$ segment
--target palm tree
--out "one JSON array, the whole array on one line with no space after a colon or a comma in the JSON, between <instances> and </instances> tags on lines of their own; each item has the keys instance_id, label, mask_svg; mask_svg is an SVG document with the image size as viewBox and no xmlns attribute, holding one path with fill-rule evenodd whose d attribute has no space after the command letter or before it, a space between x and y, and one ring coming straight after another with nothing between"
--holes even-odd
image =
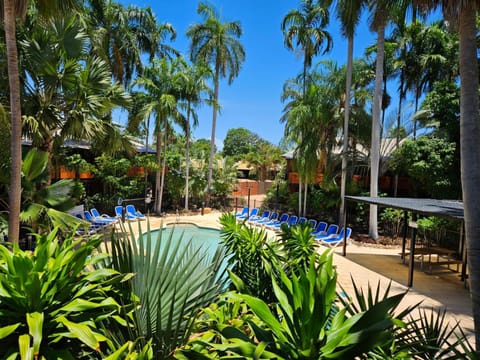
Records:
<instances>
[{"instance_id":1,"label":"palm tree","mask_svg":"<svg viewBox=\"0 0 480 360\"><path fill-rule=\"evenodd\" d=\"M460 39L460 52L459 56L461 88L460 103L460 124L461 138L460 142L461 164L461 176L464 206L464 213L465 229L469 269L470 290L472 302L475 330L476 349L480 352L480 224L478 220L480 216L480 208L477 203L480 196L479 180L480 176L480 153L476 149L480 135L479 108L478 88L479 84L478 61L477 57L476 18L480 5L480 0L448 0L444 1L436 0L414 0L412 4L422 9L426 8L432 10L438 6L442 6L444 12L454 23L458 24Z\"/></svg>"},{"instance_id":2,"label":"palm tree","mask_svg":"<svg viewBox=\"0 0 480 360\"><path fill-rule=\"evenodd\" d=\"M163 190L165 178L166 164L166 149L168 141L169 119L179 124L186 121L179 111L180 85L180 69L185 65L185 61L181 58L171 60L164 58L153 62L151 66L145 68L142 76L138 77L134 83L144 89L150 99L147 102L142 111L143 118L148 118L150 115L155 114L155 126L156 142L157 162L158 168L163 170L156 172L156 185L155 206L154 210L159 216L162 212ZM163 146L163 162L162 159L162 144ZM162 140L162 130L164 135Z\"/></svg>"},{"instance_id":3,"label":"palm tree","mask_svg":"<svg viewBox=\"0 0 480 360\"><path fill-rule=\"evenodd\" d=\"M18 59L18 54L16 40L16 17L21 18L25 17L28 1L26 0L2 0L0 5L2 5L7 56L7 65L9 82L10 100L11 132L11 163L9 197L9 224L8 237L9 241L15 243L19 241L19 226L20 222L19 218L21 201L21 175L22 159L21 138L22 118L20 100L20 85ZM56 12L65 12L75 6L79 2L75 0L54 0L47 2L42 1L37 3L39 13L45 16L50 16Z\"/></svg>"},{"instance_id":4,"label":"palm tree","mask_svg":"<svg viewBox=\"0 0 480 360\"><path fill-rule=\"evenodd\" d=\"M30 31L20 43L20 50L22 51L25 76L29 81L25 83L25 117L24 131L32 141L33 146L50 154L47 170L50 170L55 143L62 144L64 139L91 140L100 136L106 131L108 122L102 121L115 105L127 106L130 99L118 83L111 84L111 74L106 63L95 57L88 57L85 51L86 34L80 26L77 17L73 16L46 21L34 19ZM47 171L47 185L50 179L50 171Z\"/></svg>"},{"instance_id":5,"label":"palm tree","mask_svg":"<svg viewBox=\"0 0 480 360\"><path fill-rule=\"evenodd\" d=\"M219 103L219 83L221 78L228 77L228 82L230 85L238 75L242 64L245 59L245 52L243 47L239 40L242 34L242 29L239 21L229 22L222 22L221 18L214 8L206 3L200 2L197 9L197 13L203 16L204 22L190 26L187 31L187 36L191 39L190 56L192 61L196 63L209 64L213 66L213 80L214 86L212 126L207 186L207 204L208 206L211 190L214 154L215 150L215 136L217 115Z\"/></svg>"},{"instance_id":6,"label":"palm tree","mask_svg":"<svg viewBox=\"0 0 480 360\"><path fill-rule=\"evenodd\" d=\"M129 86L133 75L141 75L143 68L141 56L145 53L151 63L156 55L161 58L172 54L178 56L178 52L162 42L168 37L173 41L177 35L172 25L168 23L158 25L155 16L150 8L141 8L131 5L125 8L122 4L109 0L89 0L85 18L92 43L92 51L110 65L113 78L122 83L125 87Z\"/></svg>"},{"instance_id":7,"label":"palm tree","mask_svg":"<svg viewBox=\"0 0 480 360\"><path fill-rule=\"evenodd\" d=\"M402 2L397 0L383 0L379 1L373 0L369 0L368 5L371 13L370 26L377 34L377 43L376 45L377 51L374 94L372 117L372 129L370 159L371 160L370 173L370 196L374 197L378 196L378 184L380 151L381 118L383 91L383 82L385 46L385 29L388 19L388 15L395 6L400 6ZM370 205L369 232L369 236L374 239L378 239L378 228L377 205Z\"/></svg>"},{"instance_id":8,"label":"palm tree","mask_svg":"<svg viewBox=\"0 0 480 360\"><path fill-rule=\"evenodd\" d=\"M313 59L322 49L325 44L322 54L329 52L332 46L332 40L331 36L325 29L329 22L329 15L328 8L320 5L318 0L301 0L301 10L293 9L283 18L281 28L284 34L285 42L285 46L289 49L293 51L298 48L303 52L303 89L305 94L307 84L306 80L307 70L311 67Z\"/></svg>"},{"instance_id":9,"label":"palm tree","mask_svg":"<svg viewBox=\"0 0 480 360\"><path fill-rule=\"evenodd\" d=\"M191 66L187 66L180 74L180 87L181 97L184 102L183 107L186 112L185 133L186 139L185 162L185 210L188 211L189 207L189 186L190 154L191 128L198 126L198 118L194 108L200 105L205 101L204 95L212 96L211 91L206 82L206 78L211 74L209 68L201 65L193 65ZM191 119L194 121L190 124Z\"/></svg>"},{"instance_id":10,"label":"palm tree","mask_svg":"<svg viewBox=\"0 0 480 360\"><path fill-rule=\"evenodd\" d=\"M343 225L343 220L345 205L345 200L344 200L346 189L347 167L348 166L347 159L349 139L350 104L352 82L353 54L354 39L355 29L359 22L362 9L365 4L365 0L340 0L337 4L337 15L341 23L342 35L348 39L346 84L344 108L343 144L342 153L341 193L341 203L339 215L339 223Z\"/></svg>"},{"instance_id":11,"label":"palm tree","mask_svg":"<svg viewBox=\"0 0 480 360\"><path fill-rule=\"evenodd\" d=\"M281 28L284 34L285 42L285 46L289 49L293 51L298 48L303 52L303 95L306 96L307 86L307 70L311 67L313 58L318 54L324 45L325 45L322 55L331 50L332 44L332 40L330 34L324 28L329 24L329 14L327 6L319 5L320 1L310 0L301 0L301 10L293 9L282 20ZM302 171L299 171L300 178L299 189L299 215L302 215L302 181L307 180ZM303 141L303 137L300 133L299 142ZM307 186L305 186L305 196L307 192ZM297 151L297 156L301 154Z\"/></svg>"}]
</instances>

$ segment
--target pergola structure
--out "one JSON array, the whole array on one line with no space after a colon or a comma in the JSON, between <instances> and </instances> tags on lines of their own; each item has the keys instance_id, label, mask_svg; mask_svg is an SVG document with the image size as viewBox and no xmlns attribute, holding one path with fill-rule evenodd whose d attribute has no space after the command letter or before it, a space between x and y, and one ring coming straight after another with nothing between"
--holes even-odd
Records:
<instances>
[{"instance_id":1,"label":"pergola structure","mask_svg":"<svg viewBox=\"0 0 480 360\"><path fill-rule=\"evenodd\" d=\"M451 200L426 199L408 198L378 197L345 196L345 201L351 201L365 203L379 206L404 210L404 216L405 224L402 245L402 259L405 259L405 256L408 219L408 211L412 212L414 222L418 214L423 215L444 217L456 219L462 221L462 230L463 226L464 213L463 202ZM415 224L411 224L412 232L412 237L410 243L410 247L408 283L408 287L413 286L414 262L415 250L416 228ZM462 280L466 279L466 250L463 239L463 229L460 237L460 251L462 258ZM345 207L344 220L343 226L347 227L347 207ZM343 247L343 256L346 256L347 242L344 238Z\"/></svg>"}]
</instances>

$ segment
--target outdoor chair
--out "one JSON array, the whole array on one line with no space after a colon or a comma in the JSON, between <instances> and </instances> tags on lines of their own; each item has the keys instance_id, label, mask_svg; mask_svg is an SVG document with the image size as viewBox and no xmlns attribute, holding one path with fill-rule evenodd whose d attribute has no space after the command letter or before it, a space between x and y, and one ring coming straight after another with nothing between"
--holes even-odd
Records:
<instances>
[{"instance_id":1,"label":"outdoor chair","mask_svg":"<svg viewBox=\"0 0 480 360\"><path fill-rule=\"evenodd\" d=\"M323 245L333 248L339 245L339 244L343 243L345 235L345 230L343 227L342 229L338 235L333 237L329 237L320 239L320 243ZM347 227L346 236L346 237L347 242L350 238L352 230L351 228Z\"/></svg>"},{"instance_id":2,"label":"outdoor chair","mask_svg":"<svg viewBox=\"0 0 480 360\"><path fill-rule=\"evenodd\" d=\"M137 220L137 218L133 215L127 213L122 206L115 206L115 209L114 207L116 217L123 220L132 221Z\"/></svg>"},{"instance_id":3,"label":"outdoor chair","mask_svg":"<svg viewBox=\"0 0 480 360\"><path fill-rule=\"evenodd\" d=\"M277 224L280 224L285 223L288 221L289 217L289 215L285 213L281 215L281 217L277 220L273 220L269 222L264 225L266 228L273 229L275 228Z\"/></svg>"},{"instance_id":4,"label":"outdoor chair","mask_svg":"<svg viewBox=\"0 0 480 360\"><path fill-rule=\"evenodd\" d=\"M104 219L102 218L98 219L94 219L90 212L86 210L84 212L84 218L88 221L93 225L99 226L102 227L112 225L112 221L110 220Z\"/></svg>"},{"instance_id":5,"label":"outdoor chair","mask_svg":"<svg viewBox=\"0 0 480 360\"><path fill-rule=\"evenodd\" d=\"M311 235L315 237L315 236L320 234L325 233L326 230L328 226L329 225L325 222L319 222L311 233Z\"/></svg>"},{"instance_id":6,"label":"outdoor chair","mask_svg":"<svg viewBox=\"0 0 480 360\"><path fill-rule=\"evenodd\" d=\"M300 217L298 220L297 225L303 225L307 223L307 218L305 217Z\"/></svg>"},{"instance_id":7,"label":"outdoor chair","mask_svg":"<svg viewBox=\"0 0 480 360\"><path fill-rule=\"evenodd\" d=\"M286 221L282 222L280 222L271 226L270 228L275 231L280 231L283 223L284 224L285 224L288 228L297 224L298 218L296 215L291 215Z\"/></svg>"},{"instance_id":8,"label":"outdoor chair","mask_svg":"<svg viewBox=\"0 0 480 360\"><path fill-rule=\"evenodd\" d=\"M118 220L118 218L109 216L110 215L104 214L100 214L98 210L96 208L92 208L91 210L90 208L90 213L91 213L93 218L96 219L104 219L109 220L113 223L117 222Z\"/></svg>"},{"instance_id":9,"label":"outdoor chair","mask_svg":"<svg viewBox=\"0 0 480 360\"><path fill-rule=\"evenodd\" d=\"M338 225L334 224L330 224L328 228L325 232L315 235L315 239L320 240L328 238L331 238L336 237L339 229Z\"/></svg>"},{"instance_id":10,"label":"outdoor chair","mask_svg":"<svg viewBox=\"0 0 480 360\"><path fill-rule=\"evenodd\" d=\"M315 219L309 219L308 222L313 230L314 229L315 229L317 225L317 220Z\"/></svg>"},{"instance_id":11,"label":"outdoor chair","mask_svg":"<svg viewBox=\"0 0 480 360\"><path fill-rule=\"evenodd\" d=\"M258 226L262 226L266 224L271 221L277 220L278 216L278 213L276 212L272 212L269 217L261 219L255 222L254 224Z\"/></svg>"},{"instance_id":12,"label":"outdoor chair","mask_svg":"<svg viewBox=\"0 0 480 360\"><path fill-rule=\"evenodd\" d=\"M127 214L132 216L139 220L146 220L146 216L136 209L134 205L130 204L131 205L127 205L125 209Z\"/></svg>"},{"instance_id":13,"label":"outdoor chair","mask_svg":"<svg viewBox=\"0 0 480 360\"><path fill-rule=\"evenodd\" d=\"M238 213L234 216L236 216L236 218L242 217L247 215L249 210L247 206L245 206L240 213Z\"/></svg>"},{"instance_id":14,"label":"outdoor chair","mask_svg":"<svg viewBox=\"0 0 480 360\"><path fill-rule=\"evenodd\" d=\"M270 214L270 210L264 210L262 214L261 215L257 215L251 216L248 220L249 223L253 223L257 222L262 219L266 218L268 219Z\"/></svg>"},{"instance_id":15,"label":"outdoor chair","mask_svg":"<svg viewBox=\"0 0 480 360\"><path fill-rule=\"evenodd\" d=\"M247 207L247 212L243 215L237 217L237 220L241 221L243 220L247 220L251 217L259 215L258 214L258 208L254 208L250 211L250 215L248 212L248 208Z\"/></svg>"}]
</instances>

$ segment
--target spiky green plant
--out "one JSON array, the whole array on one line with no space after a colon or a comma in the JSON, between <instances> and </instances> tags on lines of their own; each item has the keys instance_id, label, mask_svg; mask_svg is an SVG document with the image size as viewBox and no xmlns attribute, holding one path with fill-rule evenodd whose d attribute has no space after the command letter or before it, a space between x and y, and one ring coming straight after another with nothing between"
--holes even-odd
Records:
<instances>
[{"instance_id":1,"label":"spiky green plant","mask_svg":"<svg viewBox=\"0 0 480 360\"><path fill-rule=\"evenodd\" d=\"M95 264L102 261L105 255L95 252L102 240L97 236L86 239L74 239L71 235L59 240L56 229L48 234L36 235L36 247L34 251L23 251L15 244L11 249L0 243L0 347L4 359L43 359L47 358L84 359L101 357L116 349L104 330L103 325L117 323L124 324L125 320L120 317L121 305L114 299L115 285L127 279L129 275L108 268L94 269Z\"/></svg>"},{"instance_id":2,"label":"spiky green plant","mask_svg":"<svg viewBox=\"0 0 480 360\"><path fill-rule=\"evenodd\" d=\"M421 303L417 303L398 311L396 307L391 309L391 316L401 320L403 325L399 327L393 327L391 341L370 351L365 357L369 359L457 359L478 359L478 355L474 354L473 348L458 323L450 326L446 320L446 309L435 311L420 310L416 316L414 311ZM379 302L389 297L391 292L391 282L382 292L378 282L375 290L369 286L366 293L356 285L352 276L352 282L354 290L354 297L347 297L342 290L341 302L352 316L370 309Z\"/></svg>"},{"instance_id":3,"label":"spiky green plant","mask_svg":"<svg viewBox=\"0 0 480 360\"><path fill-rule=\"evenodd\" d=\"M187 342L197 313L200 309L213 301L226 287L226 276L221 275L224 271L224 252L222 246L218 248L213 258L209 260L205 249L192 246L192 242L175 241L172 231L168 237L160 227L156 237L152 235L149 222L147 220L147 230L144 234L139 221L138 228L139 236L135 236L131 224L126 228L122 226L122 231L111 234L110 245L112 267L123 273L136 273L130 282L130 288L138 297L138 304L134 311L133 319L134 325L124 337L137 340L139 346L144 346L151 338L154 358L168 358L175 348Z\"/></svg>"},{"instance_id":4,"label":"spiky green plant","mask_svg":"<svg viewBox=\"0 0 480 360\"><path fill-rule=\"evenodd\" d=\"M390 332L397 320L390 315L391 309L396 308L405 294L399 294L383 299L367 310L349 317L346 307L338 311L336 304L337 300L336 287L337 273L332 263L333 257L331 251L322 253L316 265L313 260L308 269L299 269L298 274L292 273L290 279L281 269L277 269L280 275L279 280L272 276L273 287L276 299L275 303L269 306L262 300L254 296L237 293L228 293L220 304L222 308L214 310L214 306L204 311L205 317L199 324L200 335L192 339L187 347L178 351L175 356L180 359L200 359L229 357L242 358L311 359L352 359L362 356L372 349L389 342L391 337Z\"/></svg>"},{"instance_id":5,"label":"spiky green plant","mask_svg":"<svg viewBox=\"0 0 480 360\"><path fill-rule=\"evenodd\" d=\"M238 290L251 295L259 297L268 302L274 301L273 290L271 281L272 263L279 261L279 247L277 243L268 241L268 237L266 231L247 226L244 222L237 222L234 215L230 214L222 214L219 221L222 226L221 232L222 244L226 247L229 270L233 273L234 285Z\"/></svg>"}]
</instances>

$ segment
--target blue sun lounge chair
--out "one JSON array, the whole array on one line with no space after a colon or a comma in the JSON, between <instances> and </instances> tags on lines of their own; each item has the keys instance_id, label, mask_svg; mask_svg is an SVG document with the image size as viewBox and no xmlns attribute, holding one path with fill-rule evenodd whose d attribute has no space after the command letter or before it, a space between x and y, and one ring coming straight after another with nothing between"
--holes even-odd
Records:
<instances>
[{"instance_id":1,"label":"blue sun lounge chair","mask_svg":"<svg viewBox=\"0 0 480 360\"><path fill-rule=\"evenodd\" d=\"M315 229L317 225L317 220L313 219L309 219L308 222L313 230L314 229Z\"/></svg>"},{"instance_id":2,"label":"blue sun lounge chair","mask_svg":"<svg viewBox=\"0 0 480 360\"><path fill-rule=\"evenodd\" d=\"M255 223L264 218L266 218L268 219L270 214L270 210L264 210L262 214L261 215L257 215L251 216L248 220L249 223Z\"/></svg>"},{"instance_id":3,"label":"blue sun lounge chair","mask_svg":"<svg viewBox=\"0 0 480 360\"><path fill-rule=\"evenodd\" d=\"M252 208L249 214L248 211L243 215L237 217L237 220L241 221L246 220L253 216L257 216L258 214L258 208Z\"/></svg>"},{"instance_id":4,"label":"blue sun lounge chair","mask_svg":"<svg viewBox=\"0 0 480 360\"><path fill-rule=\"evenodd\" d=\"M329 237L321 239L320 242L321 244L333 248L342 243L343 243L345 235L345 230L343 227L342 229L338 235L333 237ZM347 227L346 236L346 240L348 241L351 235L352 229Z\"/></svg>"},{"instance_id":5,"label":"blue sun lounge chair","mask_svg":"<svg viewBox=\"0 0 480 360\"><path fill-rule=\"evenodd\" d=\"M288 221L289 217L289 215L285 213L281 215L281 216L278 220L274 220L267 223L265 225L266 228L274 229L278 223L279 224L285 223Z\"/></svg>"},{"instance_id":6,"label":"blue sun lounge chair","mask_svg":"<svg viewBox=\"0 0 480 360\"><path fill-rule=\"evenodd\" d=\"M125 213L122 206L115 206L115 215L120 219L124 218L124 219L128 221L133 221L138 219L136 217L132 215L127 213L125 210Z\"/></svg>"},{"instance_id":7,"label":"blue sun lounge chair","mask_svg":"<svg viewBox=\"0 0 480 360\"><path fill-rule=\"evenodd\" d=\"M89 222L80 214L75 215L78 219L82 220L82 224L81 224L77 227L75 231L76 235L92 235L94 234L101 229L101 226L97 225L95 225Z\"/></svg>"},{"instance_id":8,"label":"blue sun lounge chair","mask_svg":"<svg viewBox=\"0 0 480 360\"><path fill-rule=\"evenodd\" d=\"M239 214L238 212L235 216L236 216L236 218L247 216L249 209L246 205Z\"/></svg>"},{"instance_id":9,"label":"blue sun lounge chair","mask_svg":"<svg viewBox=\"0 0 480 360\"><path fill-rule=\"evenodd\" d=\"M289 217L287 221L284 222L280 222L271 226L270 228L275 231L280 231L281 229L282 224L285 224L288 228L297 224L298 218L296 215L293 215Z\"/></svg>"},{"instance_id":10,"label":"blue sun lounge chair","mask_svg":"<svg viewBox=\"0 0 480 360\"><path fill-rule=\"evenodd\" d=\"M298 220L297 225L303 225L307 223L307 218L303 217L300 217Z\"/></svg>"},{"instance_id":11,"label":"blue sun lounge chair","mask_svg":"<svg viewBox=\"0 0 480 360\"><path fill-rule=\"evenodd\" d=\"M89 211L85 210L84 213L84 218L88 221L93 225L101 227L112 225L112 223L110 220L104 219L100 219L98 220L94 219Z\"/></svg>"},{"instance_id":12,"label":"blue sun lounge chair","mask_svg":"<svg viewBox=\"0 0 480 360\"><path fill-rule=\"evenodd\" d=\"M93 218L96 219L104 219L109 220L113 223L118 222L118 218L109 216L110 215L104 214L100 214L98 210L96 208L92 208L91 210L90 208L90 213L91 213Z\"/></svg>"},{"instance_id":13,"label":"blue sun lounge chair","mask_svg":"<svg viewBox=\"0 0 480 360\"><path fill-rule=\"evenodd\" d=\"M311 233L311 235L315 237L315 236L326 232L328 225L326 222L319 222L318 224Z\"/></svg>"},{"instance_id":14,"label":"blue sun lounge chair","mask_svg":"<svg viewBox=\"0 0 480 360\"><path fill-rule=\"evenodd\" d=\"M261 219L254 223L254 224L258 226L262 226L273 220L277 220L278 216L278 213L276 212L272 212L268 218L265 218Z\"/></svg>"},{"instance_id":15,"label":"blue sun lounge chair","mask_svg":"<svg viewBox=\"0 0 480 360\"><path fill-rule=\"evenodd\" d=\"M334 224L330 224L326 232L315 235L315 239L319 240L320 242L322 239L331 238L337 236L339 228L338 225Z\"/></svg>"},{"instance_id":16,"label":"blue sun lounge chair","mask_svg":"<svg viewBox=\"0 0 480 360\"><path fill-rule=\"evenodd\" d=\"M126 212L127 214L132 216L139 220L146 220L146 216L136 209L134 205L131 204L126 206Z\"/></svg>"}]
</instances>

